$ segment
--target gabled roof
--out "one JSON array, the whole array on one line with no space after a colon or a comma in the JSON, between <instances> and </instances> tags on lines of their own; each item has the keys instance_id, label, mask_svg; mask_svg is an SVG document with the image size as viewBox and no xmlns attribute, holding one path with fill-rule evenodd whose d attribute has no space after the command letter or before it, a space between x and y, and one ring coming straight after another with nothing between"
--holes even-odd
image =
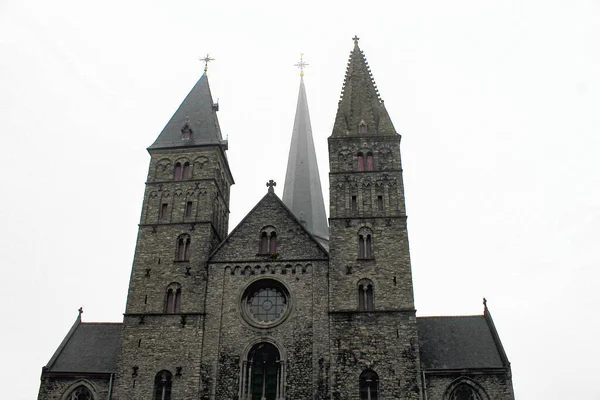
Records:
<instances>
[{"instance_id":1,"label":"gabled roof","mask_svg":"<svg viewBox=\"0 0 600 400\"><path fill-rule=\"evenodd\" d=\"M501 345L498 344L493 334L493 327L483 315L472 316L417 317L417 321L420 349L421 363L424 369L467 369L490 368L508 368L507 362L503 361Z\"/></svg>"},{"instance_id":2,"label":"gabled roof","mask_svg":"<svg viewBox=\"0 0 600 400\"><path fill-rule=\"evenodd\" d=\"M358 39L355 39L354 49L351 51L341 96L331 137L348 136L358 135L360 125L363 120L367 127L367 135L393 135L397 134L382 100L380 99L377 87L365 57L358 45Z\"/></svg>"},{"instance_id":3,"label":"gabled roof","mask_svg":"<svg viewBox=\"0 0 600 400\"><path fill-rule=\"evenodd\" d=\"M122 327L122 323L83 323L78 319L44 369L45 372L67 372L90 373L111 373L116 371L116 362Z\"/></svg>"},{"instance_id":4,"label":"gabled roof","mask_svg":"<svg viewBox=\"0 0 600 400\"><path fill-rule=\"evenodd\" d=\"M259 249L260 230L267 226L275 226L277 234L277 259L286 260L300 259L305 260L311 259L315 260L328 259L328 252L316 237L311 234L292 212L271 189L231 232L211 254L208 262L253 261L261 262L265 260L265 255L258 255Z\"/></svg>"},{"instance_id":5,"label":"gabled roof","mask_svg":"<svg viewBox=\"0 0 600 400\"><path fill-rule=\"evenodd\" d=\"M176 111L153 144L148 148L149 150L165 148L184 147L203 145L212 145L224 144L221 133L216 113L218 106L213 101L206 73L204 73L192 89ZM190 129L191 133L189 139L184 139L182 133L186 127Z\"/></svg>"},{"instance_id":6,"label":"gabled roof","mask_svg":"<svg viewBox=\"0 0 600 400\"><path fill-rule=\"evenodd\" d=\"M283 196L283 201L298 219L306 223L306 228L311 232L321 237L327 238L329 234L321 185L309 113L304 81L301 76L299 93L286 174Z\"/></svg>"}]
</instances>

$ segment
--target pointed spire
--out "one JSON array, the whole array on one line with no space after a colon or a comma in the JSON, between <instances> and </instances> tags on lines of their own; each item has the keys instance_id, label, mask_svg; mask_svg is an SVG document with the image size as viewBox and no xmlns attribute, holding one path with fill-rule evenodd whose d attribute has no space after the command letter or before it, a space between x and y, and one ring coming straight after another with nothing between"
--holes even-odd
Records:
<instances>
[{"instance_id":1,"label":"pointed spire","mask_svg":"<svg viewBox=\"0 0 600 400\"><path fill-rule=\"evenodd\" d=\"M350 54L340 100L332 134L332 136L350 136L368 134L375 134L380 135L397 134L386 110L365 57L358 44L359 39L356 35L353 39L354 47Z\"/></svg>"},{"instance_id":2,"label":"pointed spire","mask_svg":"<svg viewBox=\"0 0 600 400\"><path fill-rule=\"evenodd\" d=\"M205 72L198 81L176 111L156 140L148 149L184 147L199 145L216 144L224 145L217 117L218 104L214 103L212 97L206 72Z\"/></svg>"},{"instance_id":3,"label":"pointed spire","mask_svg":"<svg viewBox=\"0 0 600 400\"><path fill-rule=\"evenodd\" d=\"M289 155L283 195L283 202L294 214L298 218L306 221L307 230L319 237L328 238L329 234L326 215L311 126L307 100L303 78L301 75L299 94Z\"/></svg>"}]
</instances>

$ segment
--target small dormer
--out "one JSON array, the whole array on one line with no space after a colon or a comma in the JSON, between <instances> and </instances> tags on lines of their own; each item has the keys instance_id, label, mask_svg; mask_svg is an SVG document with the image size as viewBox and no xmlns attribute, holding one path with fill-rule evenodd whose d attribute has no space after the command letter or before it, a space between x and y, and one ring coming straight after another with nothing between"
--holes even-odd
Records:
<instances>
[{"instance_id":1,"label":"small dormer","mask_svg":"<svg viewBox=\"0 0 600 400\"><path fill-rule=\"evenodd\" d=\"M360 135L368 133L367 132L367 125L364 119L362 120L361 120L358 127L358 131Z\"/></svg>"},{"instance_id":2,"label":"small dormer","mask_svg":"<svg viewBox=\"0 0 600 400\"><path fill-rule=\"evenodd\" d=\"M190 139L193 132L188 123L186 122L182 129L181 128L182 136L182 140L188 140Z\"/></svg>"}]
</instances>

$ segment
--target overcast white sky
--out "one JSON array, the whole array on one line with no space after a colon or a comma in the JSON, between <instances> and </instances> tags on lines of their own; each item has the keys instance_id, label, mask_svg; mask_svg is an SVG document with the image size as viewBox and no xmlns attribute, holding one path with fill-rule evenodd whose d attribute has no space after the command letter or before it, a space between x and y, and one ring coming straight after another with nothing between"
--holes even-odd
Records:
<instances>
[{"instance_id":1,"label":"overcast white sky","mask_svg":"<svg viewBox=\"0 0 600 400\"><path fill-rule=\"evenodd\" d=\"M213 96L221 101L219 116L223 134L229 136L231 168L236 182L231 194L231 230L266 192L265 181L275 179L281 196L299 83L298 71L293 66L302 51L309 65L305 79L325 198L328 205L327 148L353 35L357 34L396 129L402 134L402 149L417 315L481 314L481 297L486 296L512 367L517 399L599 399L600 322L597 313L600 254L600 1L510 0L281 2L177 1L46 1L0 0L0 113L1 155L0 260L3 277L0 375L9 380L0 397L21 400L36 398L41 371L84 306L84 321L122 321L149 157L146 151L201 74L203 65L197 59L208 52L216 58L208 70Z\"/></svg>"}]
</instances>

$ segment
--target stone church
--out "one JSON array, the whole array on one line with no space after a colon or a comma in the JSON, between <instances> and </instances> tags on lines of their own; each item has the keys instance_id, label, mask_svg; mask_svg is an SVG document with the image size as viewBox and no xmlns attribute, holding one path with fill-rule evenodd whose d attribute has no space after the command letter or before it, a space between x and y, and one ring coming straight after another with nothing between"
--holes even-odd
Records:
<instances>
[{"instance_id":1,"label":"stone church","mask_svg":"<svg viewBox=\"0 0 600 400\"><path fill-rule=\"evenodd\" d=\"M223 139L207 77L204 73L149 149L150 161L123 323L83 323L80 315L42 372L38 400L202 400L206 399L267 400L349 399L364 400L412 399L425 400L514 400L510 365L485 302L482 316L417 317L414 304L399 137L379 95L365 57L355 38L331 135L328 139L330 208L327 220L315 152L304 83L302 76L282 200L275 194L272 181L267 182L266 194L229 233L229 198L234 179L227 157L228 142Z\"/></svg>"}]
</instances>

